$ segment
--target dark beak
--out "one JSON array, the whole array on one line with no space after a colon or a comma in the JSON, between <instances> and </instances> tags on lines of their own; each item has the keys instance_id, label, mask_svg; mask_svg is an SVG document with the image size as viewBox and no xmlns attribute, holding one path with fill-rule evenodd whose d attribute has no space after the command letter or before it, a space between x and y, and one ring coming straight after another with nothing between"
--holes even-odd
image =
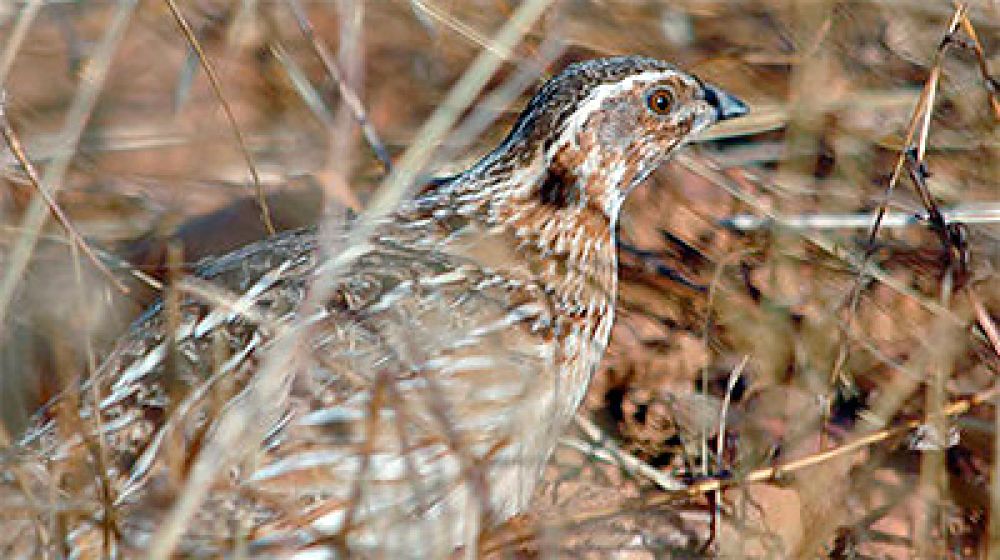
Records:
<instances>
[{"instance_id":1,"label":"dark beak","mask_svg":"<svg viewBox=\"0 0 1000 560\"><path fill-rule=\"evenodd\" d=\"M716 109L718 121L740 117L749 113L749 108L743 101L729 93L719 88L707 84L704 86L705 100Z\"/></svg>"}]
</instances>

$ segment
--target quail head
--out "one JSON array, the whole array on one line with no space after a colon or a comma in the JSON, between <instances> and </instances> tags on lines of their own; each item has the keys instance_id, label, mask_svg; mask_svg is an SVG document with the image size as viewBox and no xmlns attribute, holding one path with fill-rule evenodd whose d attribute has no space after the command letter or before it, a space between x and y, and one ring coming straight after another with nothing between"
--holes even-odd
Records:
<instances>
[{"instance_id":1,"label":"quail head","mask_svg":"<svg viewBox=\"0 0 1000 560\"><path fill-rule=\"evenodd\" d=\"M156 306L134 324L96 374L46 408L21 445L46 461L50 473L74 469L74 476L59 478L60 492L93 505L65 515L69 545L80 556L140 556L177 498L228 409L247 405L239 398L270 359L289 373L286 391L250 416L267 423L259 438L241 442L243 459L218 472L186 526L176 552L192 556L240 553L270 557L308 553L310 558L347 556L440 557L476 543L477 532L523 511L561 432L578 407L607 344L614 317L617 284L616 223L625 196L674 151L714 122L744 115L748 108L733 96L657 59L628 56L573 63L539 89L502 143L465 172L436 180L375 225L351 261L333 271L322 265L343 246L308 229L282 234L205 263L180 301ZM279 331L295 328L301 342L291 352L273 343ZM304 305L317 279L329 286L323 300Z\"/></svg>"}]
</instances>

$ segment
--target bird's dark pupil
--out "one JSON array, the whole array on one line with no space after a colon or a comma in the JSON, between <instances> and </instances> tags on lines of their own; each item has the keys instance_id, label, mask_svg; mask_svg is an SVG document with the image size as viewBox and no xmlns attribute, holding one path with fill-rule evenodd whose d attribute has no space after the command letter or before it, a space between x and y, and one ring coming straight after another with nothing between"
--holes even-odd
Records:
<instances>
[{"instance_id":1,"label":"bird's dark pupil","mask_svg":"<svg viewBox=\"0 0 1000 560\"><path fill-rule=\"evenodd\" d=\"M656 92L651 95L648 102L651 109L655 112L660 114L664 114L668 112L670 107L671 96L667 92L659 91L661 92Z\"/></svg>"}]
</instances>

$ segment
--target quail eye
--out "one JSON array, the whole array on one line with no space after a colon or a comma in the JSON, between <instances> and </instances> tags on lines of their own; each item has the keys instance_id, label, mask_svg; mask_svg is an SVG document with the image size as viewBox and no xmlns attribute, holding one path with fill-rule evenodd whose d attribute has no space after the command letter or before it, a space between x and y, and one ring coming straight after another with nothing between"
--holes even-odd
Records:
<instances>
[{"instance_id":1,"label":"quail eye","mask_svg":"<svg viewBox=\"0 0 1000 560\"><path fill-rule=\"evenodd\" d=\"M671 110L674 100L672 92L668 89L660 88L652 91L647 97L647 107L654 113L660 115L665 115Z\"/></svg>"}]
</instances>

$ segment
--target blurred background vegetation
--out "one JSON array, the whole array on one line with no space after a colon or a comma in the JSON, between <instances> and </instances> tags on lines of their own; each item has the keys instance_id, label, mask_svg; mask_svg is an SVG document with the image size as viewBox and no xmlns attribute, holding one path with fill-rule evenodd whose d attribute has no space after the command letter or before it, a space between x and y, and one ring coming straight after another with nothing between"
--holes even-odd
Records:
<instances>
[{"instance_id":1,"label":"blurred background vegetation","mask_svg":"<svg viewBox=\"0 0 1000 560\"><path fill-rule=\"evenodd\" d=\"M49 218L35 244L29 219L37 192L8 143L0 147L0 444L14 443L32 411L71 381L92 371L112 342L158 293L141 277L168 278L168 245L181 251L169 264L185 265L265 236L250 159L278 230L364 209L385 174L343 92L356 93L367 122L393 158L421 139L416 133L481 51L493 49L503 62L459 127L439 146L430 170L457 170L496 144L535 85L573 60L635 52L670 60L748 101L754 114L716 129L642 185L629 201L621 223L621 310L606 361L595 378L578 425L557 452L533 510L482 538L481 553L503 557L556 553L631 558L717 554L725 557L976 558L1000 552L1000 488L995 485L997 422L992 392L999 365L1000 153L994 83L982 74L1000 68L1000 2L984 0L961 5L941 0L556 1L513 49L498 48L492 38L519 5L506 0L189 1L177 6L219 78L217 91L166 2L26 0L0 3L0 73L6 122L63 212L128 292L123 293L69 242L64 228ZM895 223L928 211L918 188L963 224L935 229L925 220ZM873 216L884 204L890 218L868 243ZM663 476L699 488L667 492ZM332 58L340 76L332 77L318 52ZM806 218L823 219L822 227L800 227Z\"/></svg>"}]
</instances>

